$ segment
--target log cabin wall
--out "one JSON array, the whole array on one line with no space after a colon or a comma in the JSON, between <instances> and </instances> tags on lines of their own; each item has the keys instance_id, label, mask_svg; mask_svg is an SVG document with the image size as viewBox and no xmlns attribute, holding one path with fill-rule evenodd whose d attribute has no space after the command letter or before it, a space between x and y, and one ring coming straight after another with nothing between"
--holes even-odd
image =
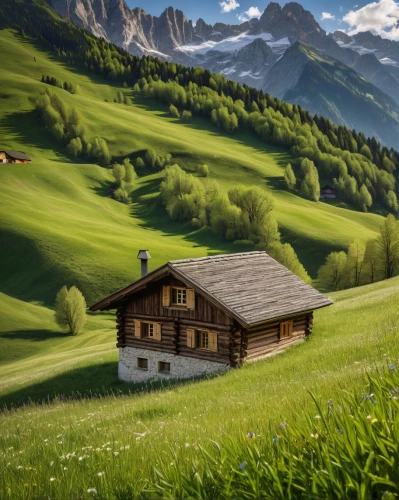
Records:
<instances>
[{"instance_id":1,"label":"log cabin wall","mask_svg":"<svg viewBox=\"0 0 399 500\"><path fill-rule=\"evenodd\" d=\"M311 334L313 323L313 313L311 312L290 318L278 320L274 320L270 322L264 323L245 331L243 345L246 346L246 351L243 356L244 359L250 361L284 349ZM293 321L292 335L290 338L280 339L280 324L285 321Z\"/></svg>"},{"instance_id":2,"label":"log cabin wall","mask_svg":"<svg viewBox=\"0 0 399 500\"><path fill-rule=\"evenodd\" d=\"M187 288L184 283L173 277L169 277L150 284L142 291L138 293L129 300L124 307L118 310L118 340L117 347L123 347L127 346L152 350L235 365L238 357L233 355L237 347L231 345L231 332L233 328L233 321L230 317L199 294L195 293L195 309L178 306L163 307L162 302L162 291L164 285ZM207 330L218 334L218 352L196 348L188 347L187 330L188 328ZM135 336L135 320L154 322L162 324L161 341L139 338Z\"/></svg>"}]
</instances>

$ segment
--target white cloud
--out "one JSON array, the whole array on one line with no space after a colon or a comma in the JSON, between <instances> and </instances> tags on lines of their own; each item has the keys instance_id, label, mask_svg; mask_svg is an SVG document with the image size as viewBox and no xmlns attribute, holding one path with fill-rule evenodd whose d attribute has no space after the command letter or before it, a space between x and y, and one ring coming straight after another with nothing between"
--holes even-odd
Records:
<instances>
[{"instance_id":1,"label":"white cloud","mask_svg":"<svg viewBox=\"0 0 399 500\"><path fill-rule=\"evenodd\" d=\"M328 12L322 12L321 19L321 21L328 20L335 20L335 16L332 14Z\"/></svg>"},{"instance_id":2,"label":"white cloud","mask_svg":"<svg viewBox=\"0 0 399 500\"><path fill-rule=\"evenodd\" d=\"M349 25L350 29L348 33L350 35L366 31L370 31L383 37L395 40L399 40L399 29L398 25L399 19L399 4L394 0L381 0L372 2L361 8L356 10L355 8L349 12L343 17L343 21Z\"/></svg>"},{"instance_id":3,"label":"white cloud","mask_svg":"<svg viewBox=\"0 0 399 500\"><path fill-rule=\"evenodd\" d=\"M241 5L235 0L226 0L218 3L220 5L222 10L220 11L223 13L228 13L236 9Z\"/></svg>"},{"instance_id":4,"label":"white cloud","mask_svg":"<svg viewBox=\"0 0 399 500\"><path fill-rule=\"evenodd\" d=\"M258 7L250 7L247 11L237 14L237 17L240 22L244 22L254 18L260 18L262 14Z\"/></svg>"}]
</instances>

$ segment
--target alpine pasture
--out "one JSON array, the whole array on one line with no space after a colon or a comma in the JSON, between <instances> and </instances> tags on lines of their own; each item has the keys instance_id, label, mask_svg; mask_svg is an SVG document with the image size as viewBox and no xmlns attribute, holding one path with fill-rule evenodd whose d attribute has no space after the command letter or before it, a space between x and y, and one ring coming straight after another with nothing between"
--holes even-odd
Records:
<instances>
[{"instance_id":1,"label":"alpine pasture","mask_svg":"<svg viewBox=\"0 0 399 500\"><path fill-rule=\"evenodd\" d=\"M196 232L188 225L170 222L158 199L161 172L138 172L129 206L117 202L110 197L111 171L99 165L72 161L38 121L34 110L35 100L48 86L40 82L43 73L78 86L76 95L54 87L49 89L79 111L91 136L105 137L114 160L133 157L151 147L161 154L170 154L184 169L194 172L198 165L208 164L211 178L225 189L236 184L269 188L275 199L275 214L285 239L292 244L312 278L330 250L346 248L356 237L364 241L376 236L384 218L375 214L365 214L326 203L313 203L287 191L282 180L286 164L293 159L285 152L265 145L246 134L228 135L196 117L187 124L169 117L166 109L123 88L66 66L36 44L8 30L0 31L2 66L0 81L0 147L25 151L32 159L31 165L0 165L0 238L2 254L0 261L0 403L4 410L0 416L0 498L18 498L123 498L168 497L218 498L233 497L239 489L241 498L282 498L323 495L325 485L317 483L321 474L338 497L372 498L369 493L398 492L386 477L396 470L398 409L396 395L398 362L397 327L398 278L365 287L329 294L336 304L316 313L314 333L309 340L279 355L214 378L169 385L155 384L132 386L118 381L113 315L91 315L82 335L70 338L56 327L52 309L57 291L64 285L78 285L89 303L139 277L138 248L149 248L151 270L169 260L245 249L245 243L233 244L216 239L207 228ZM346 416L337 436L347 445L356 427L376 444L373 450L365 443L352 457L358 469L346 479L346 489L340 490L341 472L351 452L347 446L338 447L337 456L330 455L328 433L333 421L314 417L329 415L329 400L349 414L348 392L357 394L360 402L353 422ZM291 428L308 436L305 444L283 437ZM119 91L133 98L132 107L112 102ZM290 455L292 479L281 464ZM375 385L376 401L372 402L370 384ZM301 453L300 445L311 450L309 456ZM366 376L371 372L375 378L373 383ZM275 451L280 442L282 456ZM309 391L320 405L317 409Z\"/></svg>"}]
</instances>

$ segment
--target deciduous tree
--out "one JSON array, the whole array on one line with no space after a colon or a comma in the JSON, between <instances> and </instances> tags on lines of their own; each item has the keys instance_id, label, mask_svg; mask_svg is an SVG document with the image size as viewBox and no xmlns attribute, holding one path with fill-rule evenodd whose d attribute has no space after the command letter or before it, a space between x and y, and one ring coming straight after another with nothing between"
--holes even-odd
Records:
<instances>
[{"instance_id":1,"label":"deciduous tree","mask_svg":"<svg viewBox=\"0 0 399 500\"><path fill-rule=\"evenodd\" d=\"M57 294L55 306L55 317L56 321L59 326L73 335L77 335L81 332L86 321L86 302L84 297L77 287L73 286L68 290L68 289L65 285Z\"/></svg>"}]
</instances>

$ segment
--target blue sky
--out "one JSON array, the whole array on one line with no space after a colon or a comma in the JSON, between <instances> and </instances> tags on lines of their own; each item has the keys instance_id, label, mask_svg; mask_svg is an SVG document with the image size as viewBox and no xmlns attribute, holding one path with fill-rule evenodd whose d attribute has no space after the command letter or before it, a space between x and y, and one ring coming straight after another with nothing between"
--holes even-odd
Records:
<instances>
[{"instance_id":1,"label":"blue sky","mask_svg":"<svg viewBox=\"0 0 399 500\"><path fill-rule=\"evenodd\" d=\"M316 19L327 32L341 29L351 33L362 31L371 30L385 37L399 40L399 28L395 28L399 20L399 0L375 0L374 2L350 0L299 0L305 9L311 11ZM239 23L249 17L254 17L264 11L269 2L268 0L126 0L130 7L142 7L147 13L158 16L169 6L182 10L188 19L195 21L201 17L207 22L213 24L218 21L233 24ZM287 3L279 1L281 5Z\"/></svg>"}]
</instances>

